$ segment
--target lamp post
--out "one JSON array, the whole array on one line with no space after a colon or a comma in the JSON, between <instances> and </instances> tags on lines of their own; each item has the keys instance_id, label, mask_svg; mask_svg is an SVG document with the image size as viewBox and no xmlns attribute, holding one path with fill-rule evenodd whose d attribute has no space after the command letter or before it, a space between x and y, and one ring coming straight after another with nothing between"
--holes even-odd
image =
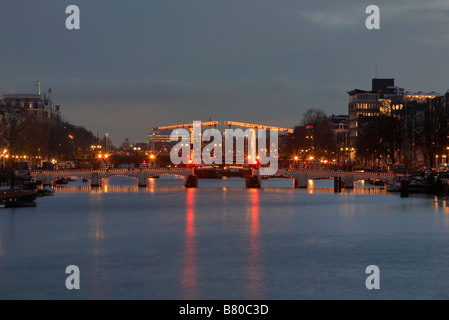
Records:
<instances>
[{"instance_id":1,"label":"lamp post","mask_svg":"<svg viewBox=\"0 0 449 320\"><path fill-rule=\"evenodd\" d=\"M355 154L354 152L355 150L352 146L350 155L350 163L351 165L354 159L355 162Z\"/></svg>"},{"instance_id":2,"label":"lamp post","mask_svg":"<svg viewBox=\"0 0 449 320\"><path fill-rule=\"evenodd\" d=\"M105 136L105 151L107 155L108 153L108 133L106 133Z\"/></svg>"},{"instance_id":3,"label":"lamp post","mask_svg":"<svg viewBox=\"0 0 449 320\"><path fill-rule=\"evenodd\" d=\"M150 160L151 164L150 165L154 167L155 165L155 158L156 158L154 154L150 154Z\"/></svg>"},{"instance_id":4,"label":"lamp post","mask_svg":"<svg viewBox=\"0 0 449 320\"><path fill-rule=\"evenodd\" d=\"M293 160L294 158L294 168L298 168L298 158L299 160L298 156L294 156Z\"/></svg>"},{"instance_id":5,"label":"lamp post","mask_svg":"<svg viewBox=\"0 0 449 320\"><path fill-rule=\"evenodd\" d=\"M348 152L349 148L347 146L345 149L346 153L345 151L345 161L346 169L347 171L347 167L349 164L349 158L348 160L349 156L349 150Z\"/></svg>"}]
</instances>

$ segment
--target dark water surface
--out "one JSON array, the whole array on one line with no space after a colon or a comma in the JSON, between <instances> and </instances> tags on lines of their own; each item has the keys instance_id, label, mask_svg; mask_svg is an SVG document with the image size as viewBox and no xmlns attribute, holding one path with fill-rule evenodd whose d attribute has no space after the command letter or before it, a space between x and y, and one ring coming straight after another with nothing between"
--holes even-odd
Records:
<instances>
[{"instance_id":1,"label":"dark water surface","mask_svg":"<svg viewBox=\"0 0 449 320\"><path fill-rule=\"evenodd\" d=\"M243 179L200 180L199 189L184 189L179 180L151 180L147 188L133 187L135 181L115 178L102 188L90 189L79 180L71 186L58 188L54 196L38 198L36 208L0 208L0 299L449 299L449 210L445 198L421 195L404 198L369 185L358 185L355 189L333 194L332 181L315 181L310 189L292 189L292 181L279 179L263 181L263 189L245 189ZM68 275L64 271L69 264L80 268L80 290L68 290L64 284ZM365 268L376 264L380 269L380 290L367 290Z\"/></svg>"}]
</instances>

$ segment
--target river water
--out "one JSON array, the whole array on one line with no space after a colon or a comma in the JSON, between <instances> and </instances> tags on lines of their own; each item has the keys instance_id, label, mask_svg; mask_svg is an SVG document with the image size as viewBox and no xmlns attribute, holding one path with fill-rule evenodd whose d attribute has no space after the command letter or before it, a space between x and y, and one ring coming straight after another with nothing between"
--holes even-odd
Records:
<instances>
[{"instance_id":1,"label":"river water","mask_svg":"<svg viewBox=\"0 0 449 320\"><path fill-rule=\"evenodd\" d=\"M36 208L0 208L0 299L270 299L449 299L449 208L445 198L423 195L411 195L408 199L364 183L338 194L333 192L333 180L311 181L308 189L294 189L292 181L284 179L263 180L263 189L245 189L243 179L200 180L198 189L185 189L178 179L151 179L147 188L137 188L133 179L115 178L102 188L91 189L79 180L58 188L53 196L38 198ZM66 289L66 268L69 264L79 267L80 290ZM365 284L367 277L366 268L371 265L379 266L380 289L368 290Z\"/></svg>"}]
</instances>

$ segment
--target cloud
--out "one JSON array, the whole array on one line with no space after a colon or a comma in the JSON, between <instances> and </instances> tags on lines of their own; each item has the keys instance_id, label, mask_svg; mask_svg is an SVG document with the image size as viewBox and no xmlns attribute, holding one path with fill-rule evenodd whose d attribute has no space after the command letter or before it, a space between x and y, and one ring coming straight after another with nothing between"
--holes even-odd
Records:
<instances>
[{"instance_id":1,"label":"cloud","mask_svg":"<svg viewBox=\"0 0 449 320\"><path fill-rule=\"evenodd\" d=\"M282 75L275 78L274 81L284 90L289 90L300 91L309 90L313 88L313 84L306 80L298 80L294 79L290 76L286 75Z\"/></svg>"},{"instance_id":2,"label":"cloud","mask_svg":"<svg viewBox=\"0 0 449 320\"><path fill-rule=\"evenodd\" d=\"M43 93L51 86L55 98L67 119L81 125L117 132L115 142L123 139L118 135L124 132L134 140L144 139L149 127L158 125L212 118L241 120L294 125L308 107L322 108L328 114L347 113L347 92L355 87L369 88L374 72L374 60L378 61L379 76L396 77L398 86L418 90L445 92L449 80L446 66L449 47L449 0L424 1L412 0L379 1L361 0L310 0L247 0L205 1L201 0L141 1L128 7L119 1L81 1L81 32L70 32L65 29L65 6L52 0L34 1L9 2L7 13L0 21L2 39L12 50L3 51L0 93L19 92L36 92L35 82L40 79ZM377 4L381 11L381 30L371 31L365 28L366 6ZM26 8L25 16L44 16L46 23L37 29L34 18L19 24L14 20Z\"/></svg>"},{"instance_id":3,"label":"cloud","mask_svg":"<svg viewBox=\"0 0 449 320\"><path fill-rule=\"evenodd\" d=\"M302 11L299 13L300 17L312 24L323 26L334 27L346 27L355 25L360 22L352 13L345 10L336 11L336 10L329 11L317 10L310 10L306 11Z\"/></svg>"}]
</instances>

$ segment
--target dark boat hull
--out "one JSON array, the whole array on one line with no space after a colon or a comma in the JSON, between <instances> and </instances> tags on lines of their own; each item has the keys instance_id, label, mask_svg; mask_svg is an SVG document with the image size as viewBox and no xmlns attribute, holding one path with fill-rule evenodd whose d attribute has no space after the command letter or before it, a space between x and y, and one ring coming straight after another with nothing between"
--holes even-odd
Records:
<instances>
[{"instance_id":1,"label":"dark boat hull","mask_svg":"<svg viewBox=\"0 0 449 320\"><path fill-rule=\"evenodd\" d=\"M15 207L27 207L36 205L35 201L37 196L37 190L31 190L11 189L3 190L2 194L0 198L6 208Z\"/></svg>"},{"instance_id":2,"label":"dark boat hull","mask_svg":"<svg viewBox=\"0 0 449 320\"><path fill-rule=\"evenodd\" d=\"M223 175L221 170L217 169L195 169L194 174L200 179L222 179Z\"/></svg>"}]
</instances>

